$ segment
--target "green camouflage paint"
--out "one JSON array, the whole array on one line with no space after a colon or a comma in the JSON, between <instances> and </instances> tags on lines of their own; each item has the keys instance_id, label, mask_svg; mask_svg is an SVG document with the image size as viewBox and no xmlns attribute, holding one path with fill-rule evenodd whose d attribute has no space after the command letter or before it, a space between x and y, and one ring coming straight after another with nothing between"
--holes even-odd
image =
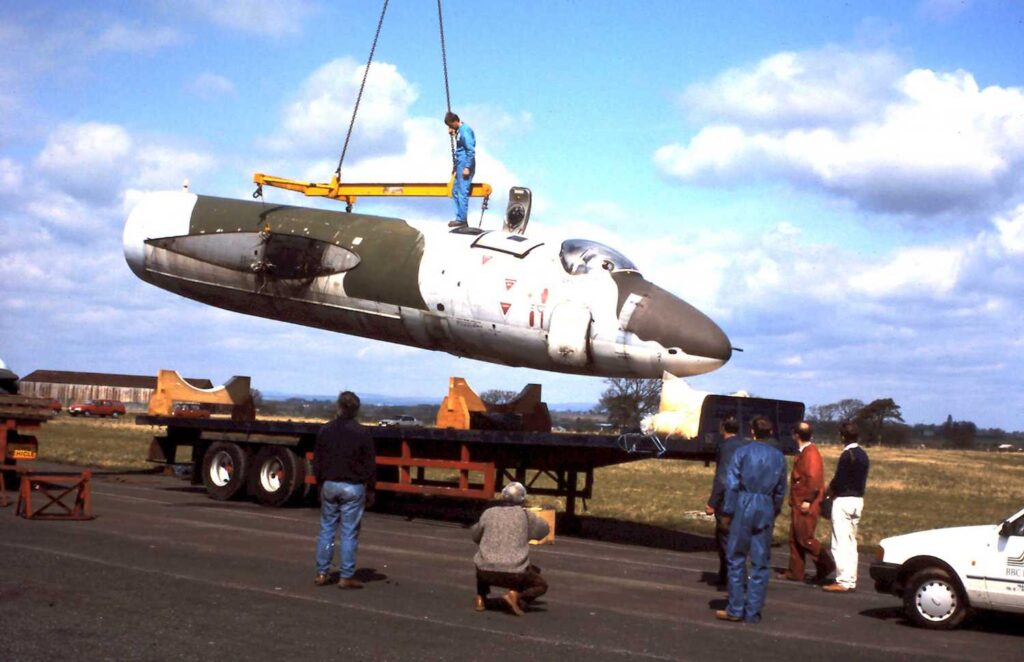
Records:
<instances>
[{"instance_id":1,"label":"green camouflage paint","mask_svg":"<svg viewBox=\"0 0 1024 662\"><path fill-rule=\"evenodd\" d=\"M345 273L344 288L349 297L426 310L426 304L419 289L418 278L424 247L424 238L421 232L400 219L206 196L199 196L191 217L190 234L205 234L239 232L257 232L268 226L271 233L302 236L331 243L349 250L360 256L360 264Z\"/></svg>"}]
</instances>

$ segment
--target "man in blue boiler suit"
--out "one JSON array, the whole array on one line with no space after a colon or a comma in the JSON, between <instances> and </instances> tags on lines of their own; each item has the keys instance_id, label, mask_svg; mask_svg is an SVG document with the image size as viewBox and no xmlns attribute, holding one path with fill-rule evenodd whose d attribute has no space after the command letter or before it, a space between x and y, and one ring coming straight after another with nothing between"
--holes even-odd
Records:
<instances>
[{"instance_id":1,"label":"man in blue boiler suit","mask_svg":"<svg viewBox=\"0 0 1024 662\"><path fill-rule=\"evenodd\" d=\"M786 461L781 451L772 445L772 423L760 415L751 421L751 430L756 443L750 443L738 449L731 459L725 480L726 490L723 508L724 515L731 519L726 553L728 564L728 609L716 611L716 617L727 621L756 623L760 621L770 575L770 551L775 519L781 511L785 496L787 473ZM747 567L748 556L750 560L749 581Z\"/></svg>"},{"instance_id":2,"label":"man in blue boiler suit","mask_svg":"<svg viewBox=\"0 0 1024 662\"><path fill-rule=\"evenodd\" d=\"M468 200L473 178L475 174L475 135L472 129L461 121L458 115L449 111L443 119L455 141L455 151L454 180L452 194L455 210L455 218L447 224L452 228L462 228L468 226Z\"/></svg>"}]
</instances>

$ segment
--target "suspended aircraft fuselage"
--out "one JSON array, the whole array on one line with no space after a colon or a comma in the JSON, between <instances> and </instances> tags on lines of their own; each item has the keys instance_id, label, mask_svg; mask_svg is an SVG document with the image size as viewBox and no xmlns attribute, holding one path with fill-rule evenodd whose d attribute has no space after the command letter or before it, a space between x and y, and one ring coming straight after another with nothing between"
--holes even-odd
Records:
<instances>
[{"instance_id":1,"label":"suspended aircraft fuselage","mask_svg":"<svg viewBox=\"0 0 1024 662\"><path fill-rule=\"evenodd\" d=\"M188 192L162 192L146 195L131 213L123 231L126 262L138 277L170 292L228 310L507 365L607 377L660 377L664 370L679 377L706 373L723 365L731 356L730 341L716 324L693 306L644 279L634 264L616 250L588 240L541 241L517 234L468 228L451 232L440 224L414 224L401 219L196 195Z\"/></svg>"}]
</instances>

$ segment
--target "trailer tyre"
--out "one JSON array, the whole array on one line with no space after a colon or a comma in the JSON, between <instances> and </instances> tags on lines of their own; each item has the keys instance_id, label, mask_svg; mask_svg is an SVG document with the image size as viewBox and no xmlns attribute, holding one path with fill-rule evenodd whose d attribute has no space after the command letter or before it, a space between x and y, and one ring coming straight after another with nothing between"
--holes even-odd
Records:
<instances>
[{"instance_id":1,"label":"trailer tyre","mask_svg":"<svg viewBox=\"0 0 1024 662\"><path fill-rule=\"evenodd\" d=\"M246 476L248 472L248 456L245 450L235 443L216 442L210 445L204 456L202 472L204 484L208 494L216 500L229 500L242 496L246 483Z\"/></svg>"},{"instance_id":2,"label":"trailer tyre","mask_svg":"<svg viewBox=\"0 0 1024 662\"><path fill-rule=\"evenodd\" d=\"M296 503L306 495L308 487L304 481L308 472L307 461L289 448L281 446L266 446L256 454L250 478L249 492L263 505L274 507L280 507Z\"/></svg>"}]
</instances>

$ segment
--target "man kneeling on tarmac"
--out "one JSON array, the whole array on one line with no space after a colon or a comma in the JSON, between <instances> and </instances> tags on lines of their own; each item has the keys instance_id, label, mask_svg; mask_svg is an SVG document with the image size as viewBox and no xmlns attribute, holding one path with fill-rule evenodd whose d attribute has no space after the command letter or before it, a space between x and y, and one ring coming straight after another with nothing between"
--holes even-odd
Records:
<instances>
[{"instance_id":1,"label":"man kneeling on tarmac","mask_svg":"<svg viewBox=\"0 0 1024 662\"><path fill-rule=\"evenodd\" d=\"M501 491L502 504L486 509L478 522L471 529L473 539L480 547L474 558L477 580L476 611L484 611L491 584L509 589L502 599L516 616L522 615L528 604L545 593L549 587L540 574L540 569L529 563L529 541L543 539L549 532L548 523L523 507L526 497L526 489L520 482L512 482Z\"/></svg>"}]
</instances>

